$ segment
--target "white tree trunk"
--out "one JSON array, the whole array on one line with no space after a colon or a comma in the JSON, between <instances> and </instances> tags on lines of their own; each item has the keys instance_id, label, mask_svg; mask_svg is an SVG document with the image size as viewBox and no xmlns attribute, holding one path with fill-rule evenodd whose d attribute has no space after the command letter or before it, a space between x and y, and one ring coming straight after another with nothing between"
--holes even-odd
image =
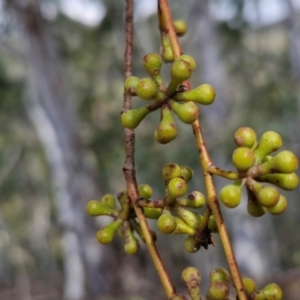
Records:
<instances>
[{"instance_id":1,"label":"white tree trunk","mask_svg":"<svg viewBox=\"0 0 300 300\"><path fill-rule=\"evenodd\" d=\"M7 6L17 18L26 44L25 55L28 66L29 92L25 103L45 151L50 168L56 204L57 215L62 231L62 242L64 250L64 261L65 281L64 298L68 300L82 300L85 296L86 286L95 293L109 289L111 284L105 277L105 273L100 273L100 265L103 260L103 248L96 241L95 235L96 231L93 220L86 215L85 208L86 201L100 196L99 188L93 176L93 172L86 167L83 149L78 133L78 126L72 94L66 83L62 67L55 44L40 15L37 1L25 0L27 1L7 1ZM105 255L105 263L112 261L114 250L110 249Z\"/></svg>"}]
</instances>

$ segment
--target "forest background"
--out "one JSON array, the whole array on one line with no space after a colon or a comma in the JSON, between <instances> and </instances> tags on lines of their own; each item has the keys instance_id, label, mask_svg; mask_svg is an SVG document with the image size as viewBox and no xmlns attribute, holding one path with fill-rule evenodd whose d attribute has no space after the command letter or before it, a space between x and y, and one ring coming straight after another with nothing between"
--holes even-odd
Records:
<instances>
[{"instance_id":1,"label":"forest background","mask_svg":"<svg viewBox=\"0 0 300 300\"><path fill-rule=\"evenodd\" d=\"M125 188L122 170L125 155L123 130L119 120L123 95L124 17L125 1L109 0L7 0L1 2L0 17L0 277L0 299L38 300L123 299L163 299L164 294L145 246L137 256L127 256L123 253L121 239L116 239L113 245L104 246L96 243L95 232L104 224L85 215L85 204L92 199L98 199L105 193L117 194ZM268 130L274 130L282 136L285 149L291 149L299 158L300 150L300 1L232 0L219 1L215 0L171 0L170 4L174 17L186 20L189 32L181 39L184 52L193 56L197 62L193 85L206 82L214 85L217 95L214 104L201 109L201 119L208 148L216 165L229 170L233 147L233 132L242 125L252 127L259 135ZM282 286L287 300L297 299L300 292L300 216L299 189L287 194L289 202L287 211L281 216L266 216L256 219L246 214L245 203L233 211L222 207L242 274L253 277L262 284L274 281ZM137 130L136 159L138 183L147 183L153 187L155 199L162 195L164 188L161 169L168 161L193 167L195 175L190 185L191 190L204 190L198 158L190 127L179 124L179 138L167 145L160 145L152 138L158 119L157 113L147 117ZM203 287L207 285L208 273L213 267L226 266L220 243L216 235L217 247L190 255L183 250L182 237L168 237L158 234L158 246L170 274L179 291L184 291L179 276L184 267L190 265L197 267L203 276ZM159 35L154 1L136 0L136 12L134 42L134 75L145 77L141 62L144 55L150 52L159 52ZM228 181L217 178L217 187L221 187ZM142 105L141 100L135 100L134 106Z\"/></svg>"}]
</instances>

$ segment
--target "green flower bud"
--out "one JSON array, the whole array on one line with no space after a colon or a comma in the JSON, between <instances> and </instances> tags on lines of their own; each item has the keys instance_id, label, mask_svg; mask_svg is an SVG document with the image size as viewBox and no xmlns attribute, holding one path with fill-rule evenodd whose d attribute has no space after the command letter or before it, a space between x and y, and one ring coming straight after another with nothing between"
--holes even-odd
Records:
<instances>
[{"instance_id":1,"label":"green flower bud","mask_svg":"<svg viewBox=\"0 0 300 300\"><path fill-rule=\"evenodd\" d=\"M105 215L112 216L117 213L115 210L108 206L95 200L90 200L92 201L89 201L86 207L86 209L87 213L91 216L96 216Z\"/></svg>"},{"instance_id":2,"label":"green flower bud","mask_svg":"<svg viewBox=\"0 0 300 300\"><path fill-rule=\"evenodd\" d=\"M184 247L186 251L190 253L194 253L198 251L200 248L201 247L200 242L195 239L194 236L190 235L186 237L184 241Z\"/></svg>"},{"instance_id":3,"label":"green flower bud","mask_svg":"<svg viewBox=\"0 0 300 300\"><path fill-rule=\"evenodd\" d=\"M256 161L257 163L261 163L264 158L271 153L277 150L281 147L282 143L282 141L281 136L277 133L273 131L268 131L263 134L256 149L254 151L256 157Z\"/></svg>"},{"instance_id":4,"label":"green flower bud","mask_svg":"<svg viewBox=\"0 0 300 300\"><path fill-rule=\"evenodd\" d=\"M173 94L177 89L178 85L191 77L193 69L190 63L184 60L181 60L180 57L176 59L172 65L171 70L171 80L168 86L167 90L169 95Z\"/></svg>"},{"instance_id":5,"label":"green flower bud","mask_svg":"<svg viewBox=\"0 0 300 300\"><path fill-rule=\"evenodd\" d=\"M299 179L296 173L290 173L286 174L282 173L277 173L273 174L269 174L263 175L255 179L262 182L266 182L271 183L283 189L288 191L293 190L298 187Z\"/></svg>"},{"instance_id":6,"label":"green flower bud","mask_svg":"<svg viewBox=\"0 0 300 300\"><path fill-rule=\"evenodd\" d=\"M206 298L208 300L227 300L229 295L229 289L228 284L224 281L214 281L210 283L209 289L207 293Z\"/></svg>"},{"instance_id":7,"label":"green flower bud","mask_svg":"<svg viewBox=\"0 0 300 300\"><path fill-rule=\"evenodd\" d=\"M182 219L175 217L176 225L176 226L175 230L171 233L176 234L181 234L185 233L190 235L194 235L196 231L195 229L187 225Z\"/></svg>"},{"instance_id":8,"label":"green flower bud","mask_svg":"<svg viewBox=\"0 0 300 300\"><path fill-rule=\"evenodd\" d=\"M187 59L181 59L181 57L178 57L172 65L171 70L171 79L179 83L181 83L184 81L189 79L192 73L194 65L193 67L190 63L190 62L187 61Z\"/></svg>"},{"instance_id":9,"label":"green flower bud","mask_svg":"<svg viewBox=\"0 0 300 300\"><path fill-rule=\"evenodd\" d=\"M168 187L168 197L172 199L175 199L182 196L186 194L187 190L187 184L183 179L179 178L174 178L169 182Z\"/></svg>"},{"instance_id":10,"label":"green flower bud","mask_svg":"<svg viewBox=\"0 0 300 300\"><path fill-rule=\"evenodd\" d=\"M118 219L117 219L102 229L100 229L97 233L97 238L100 244L108 244L112 241L117 230L120 226L122 224L122 220Z\"/></svg>"},{"instance_id":11,"label":"green flower bud","mask_svg":"<svg viewBox=\"0 0 300 300\"><path fill-rule=\"evenodd\" d=\"M143 206L144 214L147 218L154 219L158 219L160 216L162 212L162 209L161 208L157 208L144 207Z\"/></svg>"},{"instance_id":12,"label":"green flower bud","mask_svg":"<svg viewBox=\"0 0 300 300\"><path fill-rule=\"evenodd\" d=\"M197 214L186 209L178 205L176 205L173 207L173 211L189 226L195 229L197 229L200 225L201 222Z\"/></svg>"},{"instance_id":13,"label":"green flower bud","mask_svg":"<svg viewBox=\"0 0 300 300\"><path fill-rule=\"evenodd\" d=\"M239 171L246 171L254 165L255 161L255 156L252 150L246 147L240 147L235 149L232 155L232 161L234 165L237 169Z\"/></svg>"},{"instance_id":14,"label":"green flower bud","mask_svg":"<svg viewBox=\"0 0 300 300\"><path fill-rule=\"evenodd\" d=\"M251 300L281 300L283 295L281 288L276 284L274 283L270 283L272 284L269 284L261 290L260 291L255 293L250 296L251 298Z\"/></svg>"},{"instance_id":15,"label":"green flower bud","mask_svg":"<svg viewBox=\"0 0 300 300\"><path fill-rule=\"evenodd\" d=\"M213 282L222 281L229 282L230 280L230 276L229 272L226 269L222 268L216 268L212 270L210 274L210 281Z\"/></svg>"},{"instance_id":16,"label":"green flower bud","mask_svg":"<svg viewBox=\"0 0 300 300\"><path fill-rule=\"evenodd\" d=\"M148 53L143 59L143 66L147 73L153 78L155 78L160 75L160 71L162 64L162 59L160 55L156 53Z\"/></svg>"},{"instance_id":17,"label":"green flower bud","mask_svg":"<svg viewBox=\"0 0 300 300\"><path fill-rule=\"evenodd\" d=\"M130 226L128 221L124 221L123 224L124 243L124 249L126 253L131 255L136 254L139 250L140 248L138 240L136 239Z\"/></svg>"},{"instance_id":18,"label":"green flower bud","mask_svg":"<svg viewBox=\"0 0 300 300\"><path fill-rule=\"evenodd\" d=\"M215 218L213 215L211 215L208 222L208 227L209 231L213 233L217 233L219 232Z\"/></svg>"},{"instance_id":19,"label":"green flower bud","mask_svg":"<svg viewBox=\"0 0 300 300\"><path fill-rule=\"evenodd\" d=\"M193 171L190 167L186 166L180 166L180 173L179 177L183 179L187 182L188 182L192 179L193 175Z\"/></svg>"},{"instance_id":20,"label":"green flower bud","mask_svg":"<svg viewBox=\"0 0 300 300\"><path fill-rule=\"evenodd\" d=\"M143 108L131 109L123 112L121 116L121 122L124 127L130 129L134 129L137 127L147 114L151 113L150 112L147 107L141 107Z\"/></svg>"},{"instance_id":21,"label":"green flower bud","mask_svg":"<svg viewBox=\"0 0 300 300\"><path fill-rule=\"evenodd\" d=\"M127 78L125 82L124 87L126 93L132 96L136 96L136 88L140 80L138 77L134 76L131 76Z\"/></svg>"},{"instance_id":22,"label":"green flower bud","mask_svg":"<svg viewBox=\"0 0 300 300\"><path fill-rule=\"evenodd\" d=\"M243 278L242 280L244 288L245 288L246 292L250 294L254 293L256 289L256 285L254 281L252 280L254 279L248 278Z\"/></svg>"},{"instance_id":23,"label":"green flower bud","mask_svg":"<svg viewBox=\"0 0 300 300\"><path fill-rule=\"evenodd\" d=\"M198 208L200 208L204 206L206 202L205 199L204 195L201 192L195 191L188 195L188 198L184 199L179 199L177 200L177 204L183 207Z\"/></svg>"},{"instance_id":24,"label":"green flower bud","mask_svg":"<svg viewBox=\"0 0 300 300\"><path fill-rule=\"evenodd\" d=\"M236 207L240 204L241 200L242 193L241 192L242 186L241 188L241 183L242 182L238 181L231 184L229 184L223 187L220 192L220 199L221 201L226 207L230 208L234 208Z\"/></svg>"},{"instance_id":25,"label":"green flower bud","mask_svg":"<svg viewBox=\"0 0 300 300\"><path fill-rule=\"evenodd\" d=\"M178 60L182 60L185 61L189 63L192 69L192 71L194 71L196 67L196 63L193 57L189 55L182 55L178 57L177 56L176 61Z\"/></svg>"},{"instance_id":26,"label":"green flower bud","mask_svg":"<svg viewBox=\"0 0 300 300\"><path fill-rule=\"evenodd\" d=\"M174 60L174 57L169 40L168 35L164 33L161 33L161 37L162 51L162 58L166 63L175 61Z\"/></svg>"},{"instance_id":27,"label":"green flower bud","mask_svg":"<svg viewBox=\"0 0 300 300\"><path fill-rule=\"evenodd\" d=\"M166 104L162 108L162 113L161 120L154 134L155 139L160 143L163 144L169 143L171 141L176 138L177 134L177 128L169 108Z\"/></svg>"},{"instance_id":28,"label":"green flower bud","mask_svg":"<svg viewBox=\"0 0 300 300\"><path fill-rule=\"evenodd\" d=\"M142 199L146 199L148 200L152 195L152 189L149 185L145 184L143 184L139 186L138 189L140 197L144 198Z\"/></svg>"},{"instance_id":29,"label":"green flower bud","mask_svg":"<svg viewBox=\"0 0 300 300\"><path fill-rule=\"evenodd\" d=\"M171 179L179 177L181 173L181 169L180 166L175 163L169 163L164 166L162 170L162 174L165 180L166 181L170 181Z\"/></svg>"},{"instance_id":30,"label":"green flower bud","mask_svg":"<svg viewBox=\"0 0 300 300\"><path fill-rule=\"evenodd\" d=\"M156 83L150 78L142 78L144 79L140 79L138 84L136 87L136 94L141 98L147 100L153 100L156 96L158 91Z\"/></svg>"},{"instance_id":31,"label":"green flower bud","mask_svg":"<svg viewBox=\"0 0 300 300\"><path fill-rule=\"evenodd\" d=\"M247 187L247 193L248 197L247 202L247 210L250 215L254 217L260 217L264 215L266 210L265 210L264 206L263 208L259 202L258 202L256 197L254 193Z\"/></svg>"},{"instance_id":32,"label":"green flower bud","mask_svg":"<svg viewBox=\"0 0 300 300\"><path fill-rule=\"evenodd\" d=\"M110 194L108 194L104 195L101 199L101 203L102 203L108 207L112 208L113 209L117 208L116 207L116 200L114 196Z\"/></svg>"},{"instance_id":33,"label":"green flower bud","mask_svg":"<svg viewBox=\"0 0 300 300\"><path fill-rule=\"evenodd\" d=\"M184 36L187 31L187 27L186 23L182 20L176 20L173 25L174 25L174 26L177 36L181 37Z\"/></svg>"},{"instance_id":34,"label":"green flower bud","mask_svg":"<svg viewBox=\"0 0 300 300\"><path fill-rule=\"evenodd\" d=\"M215 98L215 92L212 86L208 84L202 84L196 88L189 91L184 92L180 93L176 93L173 97L176 101L191 101L199 103L203 105L207 105L211 104L214 100Z\"/></svg>"},{"instance_id":35,"label":"green flower bud","mask_svg":"<svg viewBox=\"0 0 300 300\"><path fill-rule=\"evenodd\" d=\"M272 207L278 203L280 195L278 190L276 188L269 186L263 186L258 192L256 195L258 201L262 206L267 207Z\"/></svg>"},{"instance_id":36,"label":"green flower bud","mask_svg":"<svg viewBox=\"0 0 300 300\"><path fill-rule=\"evenodd\" d=\"M197 300L201 299L200 288L201 276L199 272L196 268L192 267L188 267L184 269L181 275L181 278L185 285L191 297L191 300Z\"/></svg>"},{"instance_id":37,"label":"green flower bud","mask_svg":"<svg viewBox=\"0 0 300 300\"><path fill-rule=\"evenodd\" d=\"M287 199L282 195L280 195L279 199L276 205L275 205L271 207L266 207L267 211L273 215L278 215L282 213L286 210L287 206Z\"/></svg>"},{"instance_id":38,"label":"green flower bud","mask_svg":"<svg viewBox=\"0 0 300 300\"><path fill-rule=\"evenodd\" d=\"M164 213L158 218L157 223L158 228L162 233L169 234L173 232L176 228L177 224L175 218L169 213Z\"/></svg>"},{"instance_id":39,"label":"green flower bud","mask_svg":"<svg viewBox=\"0 0 300 300\"><path fill-rule=\"evenodd\" d=\"M181 104L173 100L169 100L168 102L173 110L181 121L187 124L190 124L197 120L200 113L198 106L193 103L194 102L189 101L185 103Z\"/></svg>"},{"instance_id":40,"label":"green flower bud","mask_svg":"<svg viewBox=\"0 0 300 300\"><path fill-rule=\"evenodd\" d=\"M256 134L254 130L248 127L241 127L235 132L234 136L234 140L236 144L240 147L244 147L251 148L257 143L256 138Z\"/></svg>"}]
</instances>

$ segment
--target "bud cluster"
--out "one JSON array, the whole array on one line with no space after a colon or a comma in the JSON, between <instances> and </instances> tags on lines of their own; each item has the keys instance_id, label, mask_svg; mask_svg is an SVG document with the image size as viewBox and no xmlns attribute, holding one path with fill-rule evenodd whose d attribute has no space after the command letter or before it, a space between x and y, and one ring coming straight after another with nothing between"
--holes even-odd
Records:
<instances>
[{"instance_id":1,"label":"bud cluster","mask_svg":"<svg viewBox=\"0 0 300 300\"><path fill-rule=\"evenodd\" d=\"M136 219L134 212L126 191L123 191L117 195L118 205L114 196L110 194L107 194L102 197L100 201L92 200L86 206L87 213L91 216L100 216L104 215L112 217L113 219L109 224L97 232L97 240L102 244L107 244L111 243L118 230L124 241L124 251L129 254L134 254L138 252L140 247L139 242L135 235L135 232L144 241L144 237L140 225ZM139 186L139 193L147 197L151 197L152 193L151 187L145 184ZM156 233L152 232L154 239Z\"/></svg>"},{"instance_id":2,"label":"bud cluster","mask_svg":"<svg viewBox=\"0 0 300 300\"><path fill-rule=\"evenodd\" d=\"M299 180L295 172L298 167L298 159L291 151L283 150L272 156L271 154L281 148L282 144L282 140L279 134L273 131L268 131L263 134L257 143L256 134L251 128L246 127L242 127L235 132L234 139L238 147L234 151L232 155L232 161L238 172L239 178L232 183L223 187L220 192L220 199L224 205L230 208L237 207L241 201L242 193L242 186L246 186L248 198L247 208L250 215L256 217L264 215L266 211L274 215L278 215L285 211L287 204L287 198L279 192L277 187L289 191L294 189L298 186ZM271 183L273 186L260 183L261 182Z\"/></svg>"},{"instance_id":3,"label":"bud cluster","mask_svg":"<svg viewBox=\"0 0 300 300\"><path fill-rule=\"evenodd\" d=\"M206 295L205 300L229 300L230 294L230 285L231 277L229 273L226 269L220 267L212 270L210 274L209 281L209 286ZM282 290L277 284L273 283L267 285L259 291L256 291L256 285L252 278L242 278L243 286L247 295L247 299L256 300L281 300L283 296ZM201 275L197 269L193 267L188 267L184 269L181 275L182 280L187 288L190 296L191 300L197 300L202 299L200 291ZM179 294L175 294L171 299L188 299L183 296Z\"/></svg>"},{"instance_id":4,"label":"bud cluster","mask_svg":"<svg viewBox=\"0 0 300 300\"><path fill-rule=\"evenodd\" d=\"M183 123L190 124L194 122L199 117L199 109L196 103L207 105L213 103L215 96L215 92L212 86L208 84L203 84L192 90L186 91L182 91L180 87L184 82L190 78L196 67L195 59L188 55L181 55L172 63L170 75L171 79L168 85L165 85L161 75L162 57L156 53L148 53L143 60L143 67L150 77L140 78L133 76L129 77L125 82L124 88L125 94L132 96L137 96L145 100L155 101L144 107L132 109L125 111L121 114L121 123L126 128L135 129L146 116L153 111L160 108L161 112L160 121L154 133L155 138L160 144L165 144L176 138L177 134L177 128L172 114L172 110Z\"/></svg>"}]
</instances>

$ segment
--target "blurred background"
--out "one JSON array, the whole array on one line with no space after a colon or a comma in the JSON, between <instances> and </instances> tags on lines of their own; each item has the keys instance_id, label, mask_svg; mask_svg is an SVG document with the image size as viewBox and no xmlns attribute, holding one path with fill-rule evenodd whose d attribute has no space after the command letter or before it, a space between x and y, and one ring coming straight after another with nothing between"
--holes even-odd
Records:
<instances>
[{"instance_id":1,"label":"blurred background","mask_svg":"<svg viewBox=\"0 0 300 300\"><path fill-rule=\"evenodd\" d=\"M117 194L125 188L122 172L124 157L124 142L123 131L119 121L123 95L124 15L125 1L107 0L0 0L0 299L37 300L164 299L165 295L144 245L138 255L132 257L124 254L121 238L115 238L113 245L104 246L96 243L95 232L109 220L92 219L86 216L85 205L90 199L98 199L105 193ZM201 121L208 148L216 165L231 170L231 154L234 148L233 135L236 129L243 126L253 127L259 137L264 131L273 130L282 135L284 149L292 150L299 158L300 146L300 0L187 0L171 0L170 4L175 19L186 19L189 30L181 40L184 53L192 55L198 63L192 78L193 87L205 82L212 84L218 96L211 106L201 108ZM273 280L283 287L286 300L300 299L300 208L299 189L288 193L282 192L289 200L287 211L281 216L264 216L256 220L247 214L244 201L236 210L222 208L243 277L253 277L260 288ZM191 128L177 121L179 131L178 138L167 145L160 145L152 137L159 120L159 112L148 115L136 131L136 163L138 183L147 183L153 187L155 200L162 196L164 190L161 169L168 161L193 167L195 175L189 186L190 191L197 190L204 191L200 166ZM192 265L199 269L203 277L203 295L206 291L209 273L213 267L227 267L219 238L215 236L217 246L189 255L183 248L183 237L164 236L158 233L158 246L167 268L178 291L187 294L179 278L183 268ZM133 71L135 76L146 77L140 61L147 52L160 52L159 36L156 13L157 3L153 0L135 0L134 60ZM216 186L220 188L229 181L216 178ZM144 106L143 100L133 99L133 107ZM165 80L169 80L168 65L163 69Z\"/></svg>"}]
</instances>

